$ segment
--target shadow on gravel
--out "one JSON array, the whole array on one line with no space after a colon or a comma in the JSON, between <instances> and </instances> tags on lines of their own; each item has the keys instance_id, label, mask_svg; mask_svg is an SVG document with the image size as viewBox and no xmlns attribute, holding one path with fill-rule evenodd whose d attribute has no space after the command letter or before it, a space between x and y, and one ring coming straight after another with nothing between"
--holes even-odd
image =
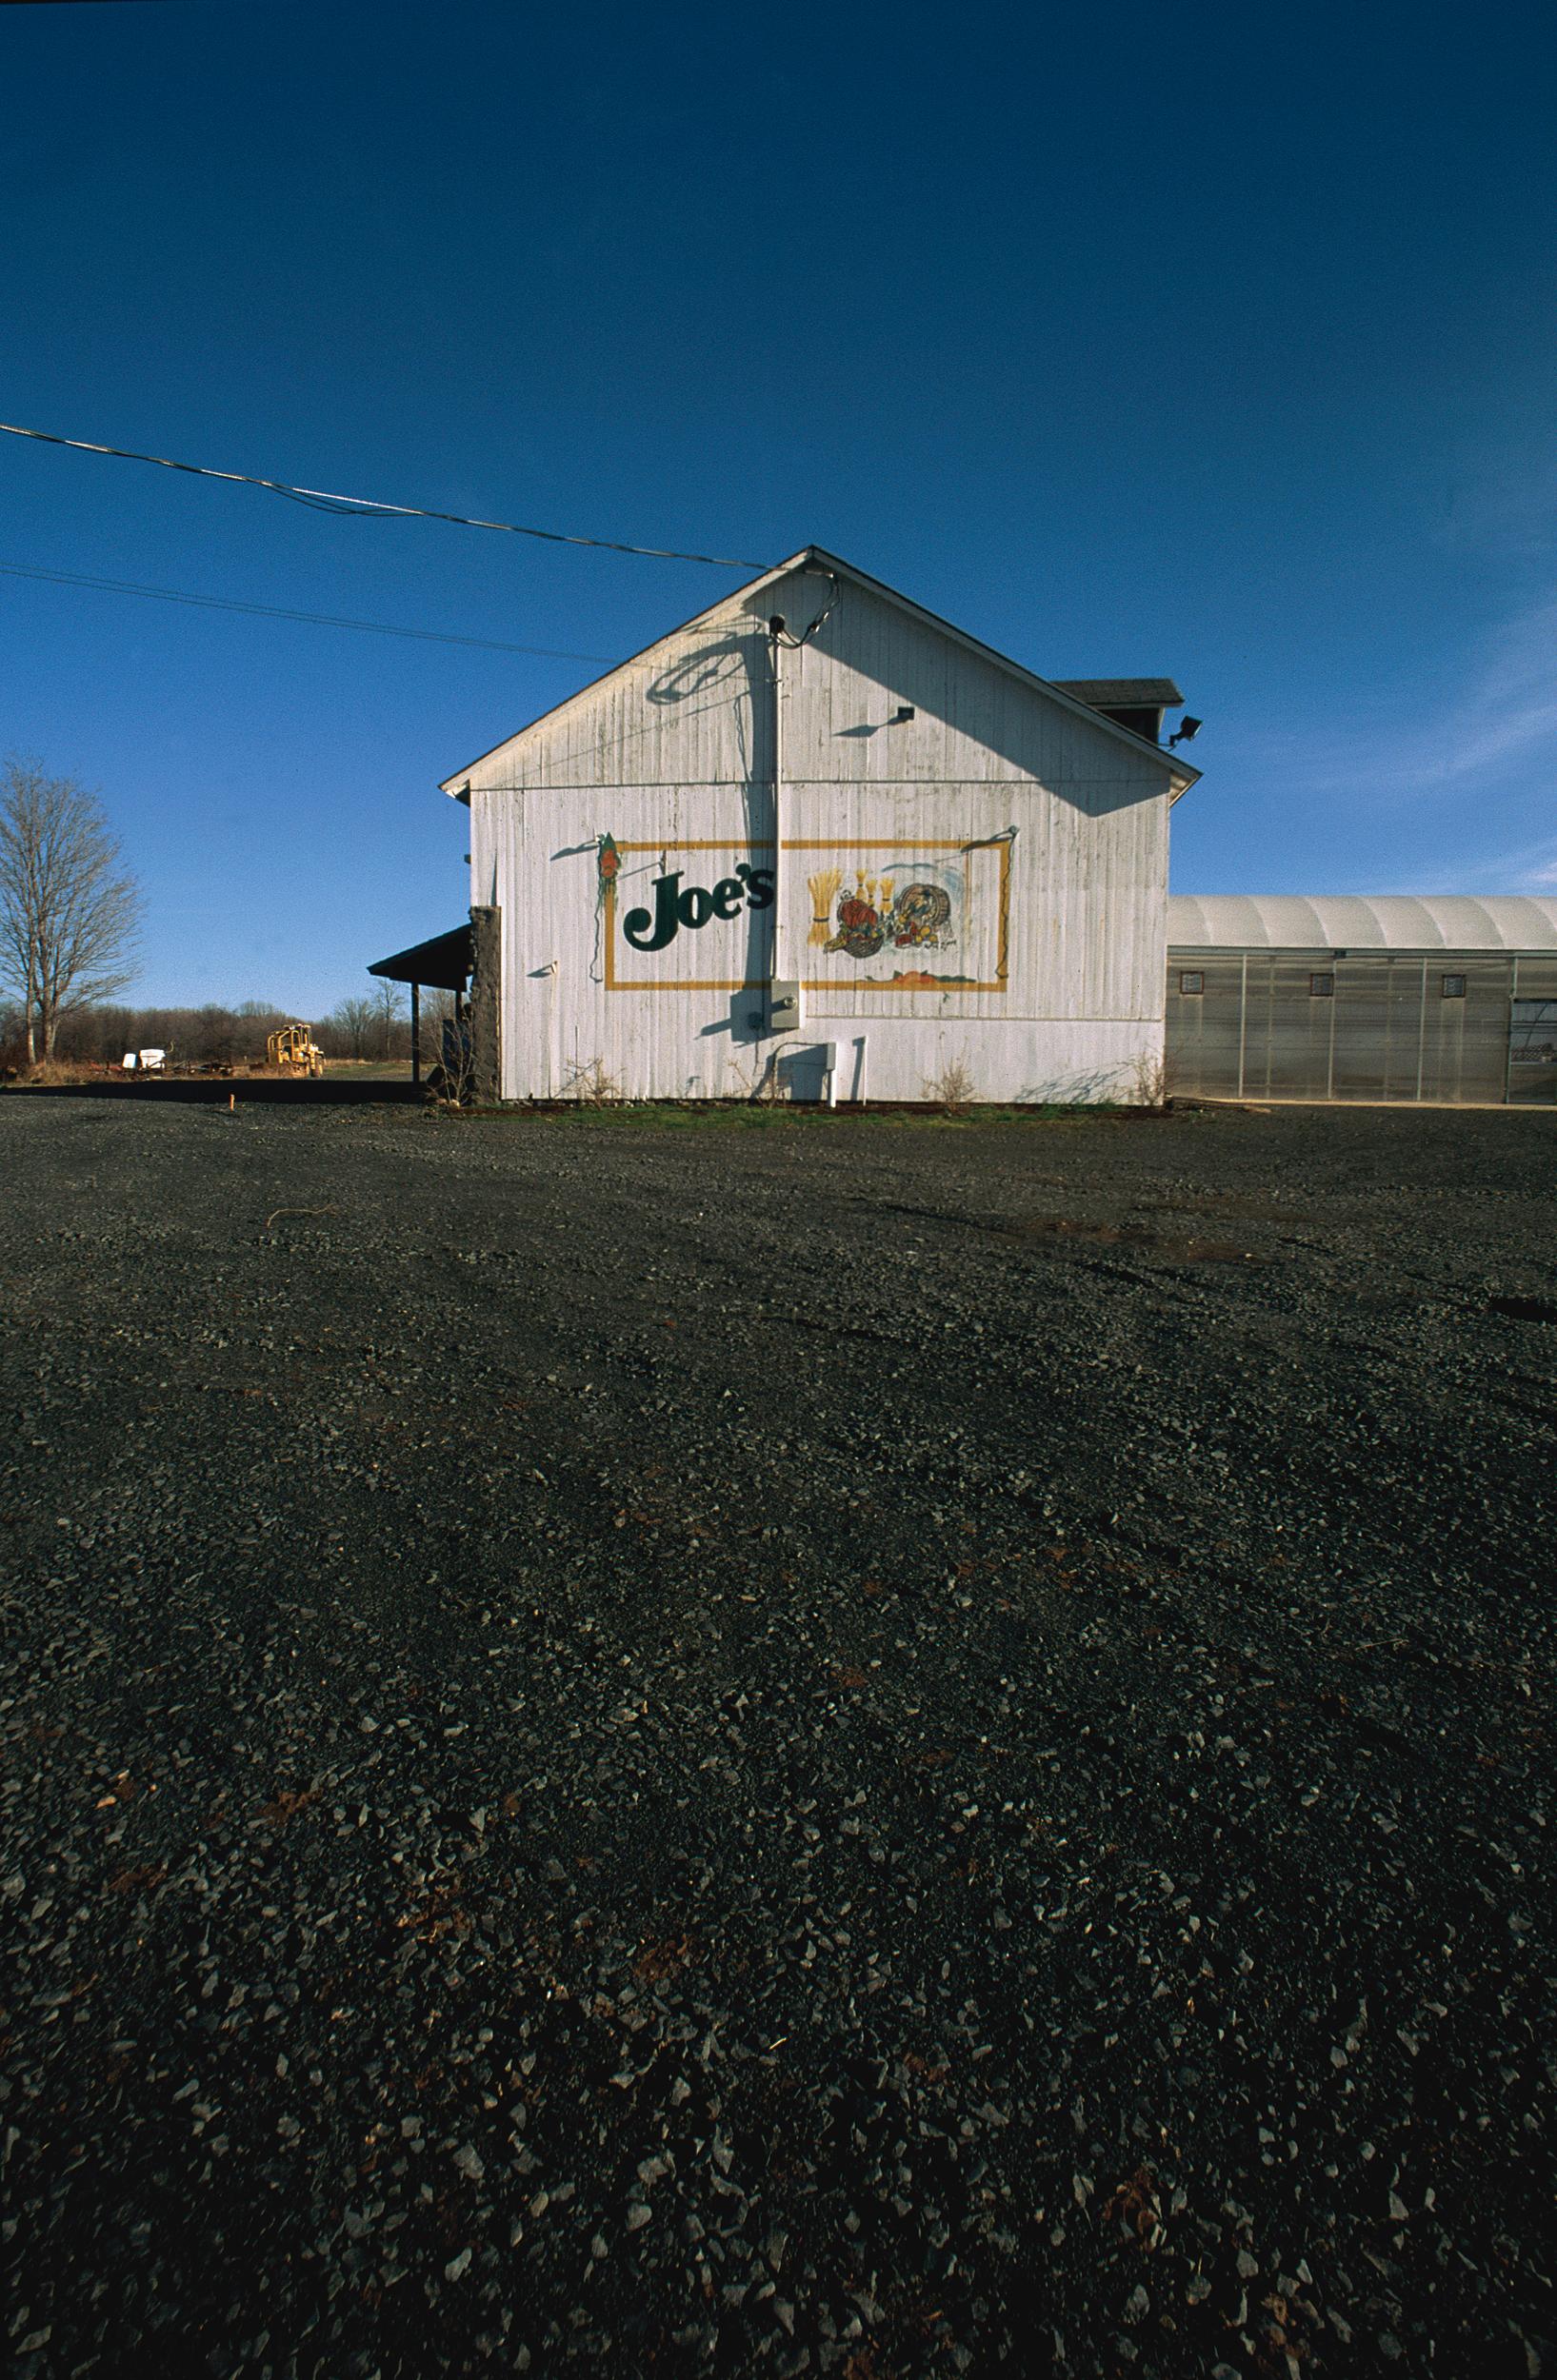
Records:
<instances>
[{"instance_id":1,"label":"shadow on gravel","mask_svg":"<svg viewBox=\"0 0 1557 2380\"><path fill-rule=\"evenodd\" d=\"M1557 1325L1557 1303L1533 1298L1511 1296L1494 1296L1487 1301L1486 1311L1509 1319L1547 1325Z\"/></svg>"},{"instance_id":2,"label":"shadow on gravel","mask_svg":"<svg viewBox=\"0 0 1557 2380\"><path fill-rule=\"evenodd\" d=\"M1024 1242L1048 1240L1059 1244L1120 1246L1138 1249L1169 1262L1260 1262L1258 1254L1235 1242L1192 1239L1170 1239L1146 1228L1048 1217L1003 1219L962 1215L905 1205L894 1205L874 1210L979 1232L990 1238Z\"/></svg>"}]
</instances>

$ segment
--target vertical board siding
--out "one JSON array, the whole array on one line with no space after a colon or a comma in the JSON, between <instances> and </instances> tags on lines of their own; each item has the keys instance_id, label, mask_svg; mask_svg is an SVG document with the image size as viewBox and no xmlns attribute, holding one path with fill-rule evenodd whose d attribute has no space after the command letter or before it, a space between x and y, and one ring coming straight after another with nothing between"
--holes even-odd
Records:
<instances>
[{"instance_id":1,"label":"vertical board siding","mask_svg":"<svg viewBox=\"0 0 1557 2380\"><path fill-rule=\"evenodd\" d=\"M847 581L813 641L779 653L782 755L779 908L678 932L672 949L645 960L622 940L627 910L653 900L655 879L679 868L687 884L711 888L737 865L773 863L773 659L766 621L777 610L796 632L813 623L833 591L826 578L798 571L754 597L733 597L488 756L469 772L473 898L503 911L505 1097L569 1097L594 1080L637 1098L740 1097L772 1077L794 1097L818 1095L824 1045L836 1046L839 1095L917 1100L948 1061L967 1066L983 1100L1135 1096L1162 1061L1168 765L892 604ZM824 863L792 844L827 845L846 864L901 880L916 849L964 867L969 929L958 953L934 962L937 989L862 988L846 957L815 953L808 875ZM777 969L809 982L801 1031L778 1044L767 1027L765 990L777 927ZM992 860L1001 843L1008 848L1003 976L972 973L965 949L990 966ZM606 834L624 851L614 910L601 899L596 853Z\"/></svg>"}]
</instances>

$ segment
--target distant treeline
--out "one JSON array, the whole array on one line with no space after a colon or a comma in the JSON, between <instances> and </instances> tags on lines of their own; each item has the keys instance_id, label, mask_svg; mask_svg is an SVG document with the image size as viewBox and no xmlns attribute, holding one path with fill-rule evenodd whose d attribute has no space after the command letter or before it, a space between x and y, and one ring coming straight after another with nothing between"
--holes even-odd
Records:
<instances>
[{"instance_id":1,"label":"distant treeline","mask_svg":"<svg viewBox=\"0 0 1557 2380\"><path fill-rule=\"evenodd\" d=\"M232 1008L215 1004L193 1007L135 1006L113 1003L78 1007L61 1015L54 1055L62 1061L118 1063L127 1052L151 1046L164 1049L173 1063L265 1061L268 1037L286 1023L306 1022L328 1058L381 1061L409 1058L411 1049L409 1009L402 986L375 982L370 996L344 999L326 1018L307 1019L265 1002L251 1000ZM0 1065L16 1069L24 1060L21 1011L15 1006L0 1008ZM431 1057L439 1045L439 1016L452 1012L451 997L429 992L423 995L422 1028L424 1057Z\"/></svg>"}]
</instances>

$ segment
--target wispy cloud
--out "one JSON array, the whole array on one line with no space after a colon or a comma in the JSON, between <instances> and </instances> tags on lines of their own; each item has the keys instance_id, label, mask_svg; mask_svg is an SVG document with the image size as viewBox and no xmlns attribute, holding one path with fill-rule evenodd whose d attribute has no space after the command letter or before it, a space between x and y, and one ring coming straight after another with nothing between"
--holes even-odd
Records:
<instances>
[{"instance_id":1,"label":"wispy cloud","mask_svg":"<svg viewBox=\"0 0 1557 2380\"><path fill-rule=\"evenodd\" d=\"M1518 769L1545 791L1557 786L1557 598L1548 598L1508 621L1487 641L1469 671L1467 686L1431 714L1398 731L1371 730L1352 738L1310 782L1323 790L1398 798L1444 789L1472 790L1478 783L1507 788L1510 770Z\"/></svg>"},{"instance_id":2,"label":"wispy cloud","mask_svg":"<svg viewBox=\"0 0 1557 2380\"><path fill-rule=\"evenodd\" d=\"M1545 603L1506 625L1491 646L1467 697L1449 712L1439 754L1438 781L1448 782L1475 775L1511 760L1542 749L1557 761L1557 599Z\"/></svg>"},{"instance_id":3,"label":"wispy cloud","mask_svg":"<svg viewBox=\"0 0 1557 2380\"><path fill-rule=\"evenodd\" d=\"M1524 434L1515 434L1499 451L1463 456L1451 473L1437 531L1439 541L1450 548L1523 563L1550 555L1553 531L1557 526L1557 455L1546 419Z\"/></svg>"},{"instance_id":4,"label":"wispy cloud","mask_svg":"<svg viewBox=\"0 0 1557 2380\"><path fill-rule=\"evenodd\" d=\"M1557 894L1557 842L1547 842L1536 855L1517 851L1484 864L1478 873L1490 882L1517 892L1540 895Z\"/></svg>"}]
</instances>

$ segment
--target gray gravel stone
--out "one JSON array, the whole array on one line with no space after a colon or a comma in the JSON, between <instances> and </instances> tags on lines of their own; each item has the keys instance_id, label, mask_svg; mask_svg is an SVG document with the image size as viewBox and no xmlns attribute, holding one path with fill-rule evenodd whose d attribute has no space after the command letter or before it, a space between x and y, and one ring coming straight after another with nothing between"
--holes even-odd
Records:
<instances>
[{"instance_id":1,"label":"gray gravel stone","mask_svg":"<svg viewBox=\"0 0 1557 2380\"><path fill-rule=\"evenodd\" d=\"M1523 2380L1549 2334L1552 1564L1557 1330L1550 1326L1552 1118L1290 1112L989 1124L427 1118L411 1111L220 1110L0 1098L7 1225L0 1467L4 2245L11 2354L21 2371L207 2370L303 2380L517 2370L911 2373L1468 2370Z\"/></svg>"}]
</instances>

